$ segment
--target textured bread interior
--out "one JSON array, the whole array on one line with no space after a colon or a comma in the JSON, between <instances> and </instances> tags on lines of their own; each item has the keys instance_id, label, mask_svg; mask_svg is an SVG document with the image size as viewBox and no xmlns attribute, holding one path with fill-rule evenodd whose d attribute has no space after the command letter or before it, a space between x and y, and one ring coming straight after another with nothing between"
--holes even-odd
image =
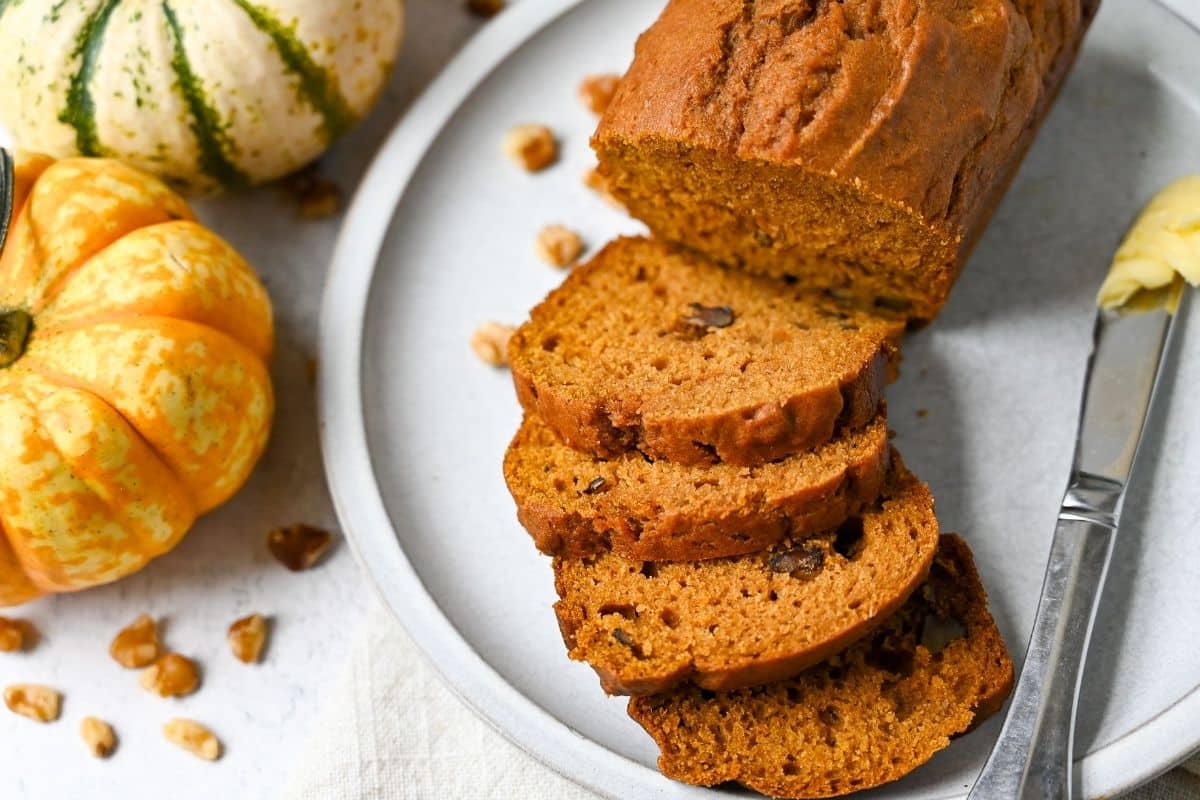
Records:
<instances>
[{"instance_id":1,"label":"textured bread interior","mask_svg":"<svg viewBox=\"0 0 1200 800\"><path fill-rule=\"evenodd\" d=\"M895 614L872 634L844 652L788 680L728 693L716 693L692 687L630 701L629 714L649 732L661 749L660 769L671 778L703 786L734 780L774 798L811 798L837 796L896 780L922 764L981 719L999 709L1012 685L1012 663L986 605L986 596L965 543L954 535L945 535L926 584Z\"/></svg>"},{"instance_id":2,"label":"textured bread interior","mask_svg":"<svg viewBox=\"0 0 1200 800\"><path fill-rule=\"evenodd\" d=\"M847 433L816 450L755 467L738 467L726 464L692 467L665 461L652 461L635 452L602 461L565 446L536 416L527 416L508 450L504 465L505 477L518 508L518 516L543 553L576 556L612 551L639 560L695 560L758 551L788 536L799 536L834 527L876 499L886 477L889 459L886 420L881 416L863 429Z\"/></svg>"},{"instance_id":3,"label":"textured bread interior","mask_svg":"<svg viewBox=\"0 0 1200 800\"><path fill-rule=\"evenodd\" d=\"M695 248L722 264L762 275L793 278L799 286L833 289L853 297L857 305L921 319L931 319L944 302L953 282L960 243L957 235L924 223L919 216L850 185L795 165L781 165L759 160L727 157L710 150L660 138L646 138L633 142L610 137L597 143L602 172L609 185L634 216L644 221L657 236Z\"/></svg>"},{"instance_id":4,"label":"textured bread interior","mask_svg":"<svg viewBox=\"0 0 1200 800\"><path fill-rule=\"evenodd\" d=\"M765 552L699 562L663 563L631 561L609 554L587 559L555 559L554 570L560 601L554 606L572 658L592 664L610 693L646 694L663 691L685 680L710 689L734 689L789 676L847 646L900 606L925 578L938 545L938 526L928 488L897 463L879 505L833 529L805 539L786 541Z\"/></svg>"},{"instance_id":5,"label":"textured bread interior","mask_svg":"<svg viewBox=\"0 0 1200 800\"><path fill-rule=\"evenodd\" d=\"M905 325L900 314L857 312L846 299L724 269L670 245L642 238L623 238L613 241L533 310L530 321L514 335L509 350L519 398L572 446L604 458L630 449L683 464L728 463L753 466L826 443L839 430L861 427L875 417L887 374L888 358Z\"/></svg>"}]
</instances>

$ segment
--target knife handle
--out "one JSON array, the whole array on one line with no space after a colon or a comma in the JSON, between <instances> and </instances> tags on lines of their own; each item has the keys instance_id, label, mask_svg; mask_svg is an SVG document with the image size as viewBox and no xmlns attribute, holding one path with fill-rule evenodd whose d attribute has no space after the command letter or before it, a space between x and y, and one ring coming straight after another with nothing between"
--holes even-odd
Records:
<instances>
[{"instance_id":1,"label":"knife handle","mask_svg":"<svg viewBox=\"0 0 1200 800\"><path fill-rule=\"evenodd\" d=\"M967 800L1071 800L1074 726L1077 696L1092 627L1112 551L1116 530L1107 520L1097 522L1065 510L1057 524L1026 659L1000 736Z\"/></svg>"}]
</instances>

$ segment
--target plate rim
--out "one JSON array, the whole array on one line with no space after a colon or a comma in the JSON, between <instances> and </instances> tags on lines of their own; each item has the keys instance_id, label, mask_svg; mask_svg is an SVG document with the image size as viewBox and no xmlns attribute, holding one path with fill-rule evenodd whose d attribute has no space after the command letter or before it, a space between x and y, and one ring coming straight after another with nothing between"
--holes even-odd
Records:
<instances>
[{"instance_id":1,"label":"plate rim","mask_svg":"<svg viewBox=\"0 0 1200 800\"><path fill-rule=\"evenodd\" d=\"M346 212L326 276L319 317L317 416L322 460L335 511L357 561L379 598L412 639L444 685L488 725L534 759L582 787L608 798L640 797L709 798L708 789L672 782L653 770L579 734L508 683L474 650L436 603L407 556L385 507L372 462L366 432L362 376L362 360L368 298L384 243L406 190L440 131L491 72L546 26L588 0L544 0L516 4L475 34L402 115L373 158ZM1091 796L1122 794L1145 783L1187 759L1200 745L1200 690L1200 685L1117 739L1076 759L1076 770ZM1159 0L1142 0L1170 16L1200 37L1200 30L1178 11ZM963 800L967 795L956 793L938 800Z\"/></svg>"}]
</instances>

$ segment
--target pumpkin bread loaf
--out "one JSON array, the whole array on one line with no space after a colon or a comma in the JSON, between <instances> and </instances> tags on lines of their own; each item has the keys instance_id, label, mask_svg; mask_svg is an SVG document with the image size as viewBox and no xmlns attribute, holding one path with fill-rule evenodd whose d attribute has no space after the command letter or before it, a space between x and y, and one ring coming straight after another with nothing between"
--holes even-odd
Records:
<instances>
[{"instance_id":1,"label":"pumpkin bread loaf","mask_svg":"<svg viewBox=\"0 0 1200 800\"><path fill-rule=\"evenodd\" d=\"M676 247L643 238L621 238L607 245L590 263L581 267L531 312L531 321L517 331L508 348L519 400L573 447L606 459L634 448L651 457L692 465L718 463L755 466L827 443L839 431L859 429L876 417L894 346L905 326L902 317L856 312L824 292L803 291L786 283L729 271Z\"/></svg>"},{"instance_id":2,"label":"pumpkin bread loaf","mask_svg":"<svg viewBox=\"0 0 1200 800\"><path fill-rule=\"evenodd\" d=\"M660 770L673 779L706 786L733 780L775 798L824 798L862 790L900 778L922 764L959 735L999 709L1011 689L1013 668L1004 644L986 606L986 597L966 544L956 536L945 535L927 583L899 611L872 634L843 653L791 679L756 688L718 695L692 686L663 695L632 699L628 713L649 732L661 749Z\"/></svg>"},{"instance_id":3,"label":"pumpkin bread loaf","mask_svg":"<svg viewBox=\"0 0 1200 800\"><path fill-rule=\"evenodd\" d=\"M603 687L611 694L652 694L689 681L707 689L729 690L785 678L832 655L863 636L903 604L926 577L938 544L938 527L929 490L897 461L880 505L830 531L809 538L784 542L765 552L700 562L662 563L631 561L609 554L587 559L556 559L554 566L559 602L554 606L571 658L588 662L599 673Z\"/></svg>"},{"instance_id":4,"label":"pumpkin bread loaf","mask_svg":"<svg viewBox=\"0 0 1200 800\"><path fill-rule=\"evenodd\" d=\"M724 263L764 274L798 277L801 285L852 291L863 303L901 309L918 321L935 317L1068 71L1099 0L875 0L760 2L737 0L670 0L657 22L640 37L632 64L592 139L609 189L658 236L688 245Z\"/></svg>"},{"instance_id":5,"label":"pumpkin bread loaf","mask_svg":"<svg viewBox=\"0 0 1200 800\"><path fill-rule=\"evenodd\" d=\"M882 415L861 431L850 432L815 451L752 468L720 464L709 467L689 467L665 461L653 461L636 452L601 461L567 447L534 415L526 417L508 451L504 465L505 479L517 505L519 519L544 554L578 557L612 551L629 559L659 561L700 560L760 551L786 538L800 538L838 525L876 500L887 474L889 459L886 422Z\"/></svg>"}]
</instances>

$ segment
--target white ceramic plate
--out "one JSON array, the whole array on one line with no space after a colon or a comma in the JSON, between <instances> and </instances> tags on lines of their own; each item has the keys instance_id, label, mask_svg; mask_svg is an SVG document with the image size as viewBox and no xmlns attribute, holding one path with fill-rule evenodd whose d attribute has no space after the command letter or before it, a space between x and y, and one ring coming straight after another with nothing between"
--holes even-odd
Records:
<instances>
[{"instance_id":1,"label":"white ceramic plate","mask_svg":"<svg viewBox=\"0 0 1200 800\"><path fill-rule=\"evenodd\" d=\"M324 454L338 511L359 555L396 615L461 697L516 743L558 771L604 795L620 798L715 797L739 792L682 787L657 775L653 742L624 713L623 699L605 699L590 668L568 661L553 618L551 570L518 525L500 474L501 457L520 417L507 374L481 365L466 346L470 333L484 319L518 321L563 275L535 260L530 246L541 224L560 221L582 230L592 245L640 226L605 205L579 182L591 159L585 143L595 123L574 98L577 82L586 73L624 69L637 33L650 23L662 3L643 0L533 0L515 5L473 41L416 104L385 145L351 209L330 274L322 324L321 401ZM1108 0L1091 32L1083 57L941 319L907 343L903 377L890 392L891 421L908 464L933 485L944 529L963 531L975 550L1000 625L1016 657L1023 653L1070 456L1094 292L1131 213L1166 180L1200 166L1200 36L1151 0ZM1200 746L1200 512L1195 501L1200 465L1200 424L1189 389L1200 384L1200 329L1192 323L1178 340L1175 380L1168 380L1149 436L1093 643L1077 739L1083 796L1111 795L1150 778ZM999 728L994 720L961 740L908 779L868 795L875 798L948 798L963 795ZM563 163L542 175L528 176L502 157L498 143L511 124L543 121L563 135Z\"/></svg>"}]
</instances>

